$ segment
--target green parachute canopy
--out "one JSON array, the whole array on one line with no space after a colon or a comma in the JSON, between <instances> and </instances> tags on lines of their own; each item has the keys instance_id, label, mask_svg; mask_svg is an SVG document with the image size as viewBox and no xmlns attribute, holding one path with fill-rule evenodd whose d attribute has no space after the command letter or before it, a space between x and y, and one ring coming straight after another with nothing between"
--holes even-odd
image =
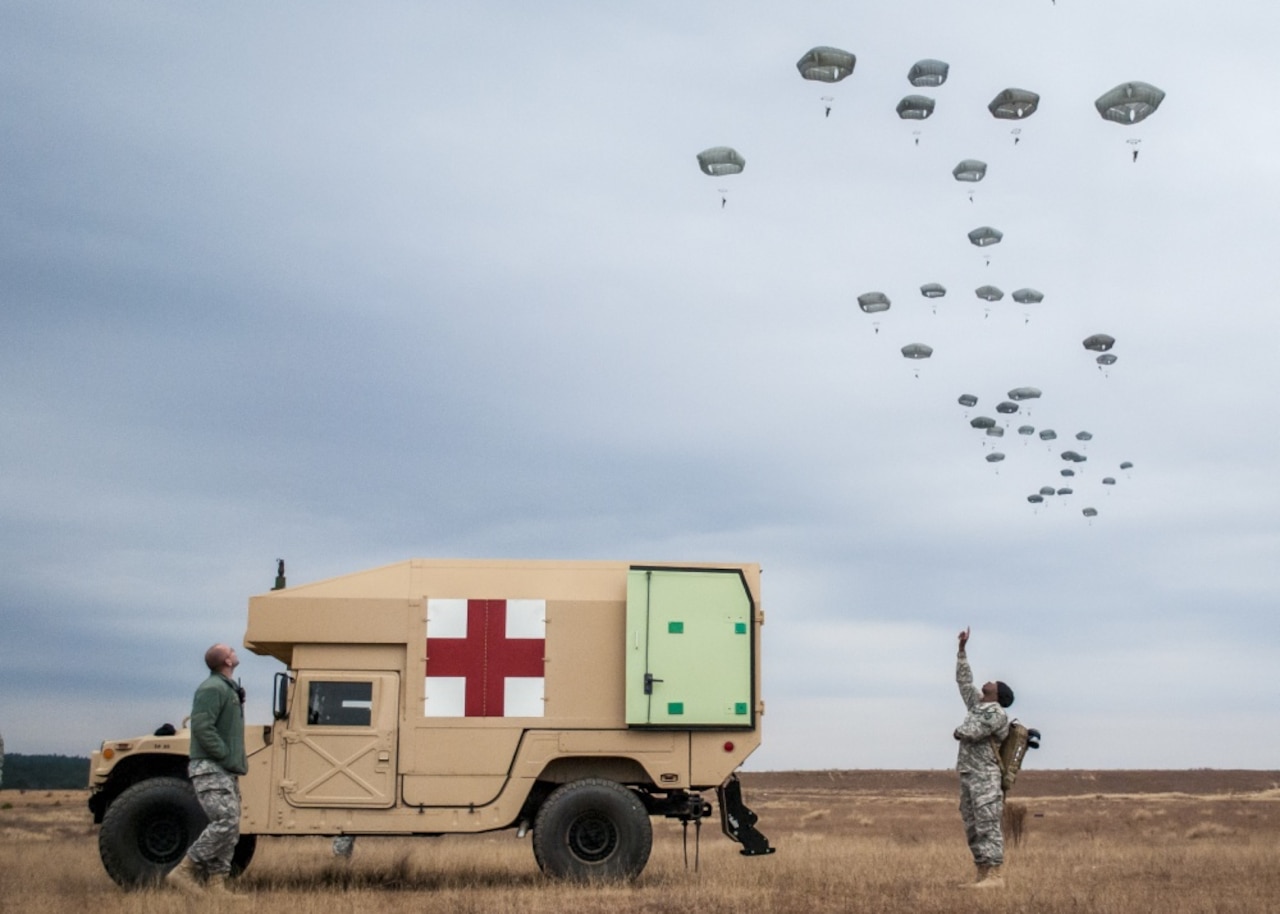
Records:
<instances>
[{"instance_id":1,"label":"green parachute canopy","mask_svg":"<svg viewBox=\"0 0 1280 914\"><path fill-rule=\"evenodd\" d=\"M971 243L976 246L983 247L998 243L1002 240L1003 234L998 230L989 226L981 226L972 230L968 233L968 237Z\"/></svg>"},{"instance_id":2,"label":"green parachute canopy","mask_svg":"<svg viewBox=\"0 0 1280 914\"><path fill-rule=\"evenodd\" d=\"M958 163L952 171L953 176L957 181L974 182L979 182L985 177L987 169L987 163L974 159L966 159Z\"/></svg>"},{"instance_id":3,"label":"green parachute canopy","mask_svg":"<svg viewBox=\"0 0 1280 914\"><path fill-rule=\"evenodd\" d=\"M860 308L867 313L876 313L888 310L891 306L891 302L887 295L882 292L874 291L859 295L857 299Z\"/></svg>"},{"instance_id":4,"label":"green parachute canopy","mask_svg":"<svg viewBox=\"0 0 1280 914\"><path fill-rule=\"evenodd\" d=\"M1121 84L1101 95L1095 102L1095 107L1104 119L1124 125L1131 125L1140 122L1155 112L1165 97L1165 93L1158 88L1143 82L1133 81Z\"/></svg>"},{"instance_id":5,"label":"green parachute canopy","mask_svg":"<svg viewBox=\"0 0 1280 914\"><path fill-rule=\"evenodd\" d=\"M820 46L810 49L795 65L804 79L831 83L840 82L852 73L856 64L855 54L833 47Z\"/></svg>"},{"instance_id":6,"label":"green parachute canopy","mask_svg":"<svg viewBox=\"0 0 1280 914\"><path fill-rule=\"evenodd\" d=\"M1037 110L1040 98L1037 93L1027 90L1016 88L1007 88L999 93L989 104L988 108L992 115L999 119L1021 119L1031 115Z\"/></svg>"},{"instance_id":7,"label":"green parachute canopy","mask_svg":"<svg viewBox=\"0 0 1280 914\"><path fill-rule=\"evenodd\" d=\"M742 172L747 161L733 148L721 146L707 149L697 154L697 159L700 169L706 174L715 177L736 174Z\"/></svg>"},{"instance_id":8,"label":"green parachute canopy","mask_svg":"<svg viewBox=\"0 0 1280 914\"><path fill-rule=\"evenodd\" d=\"M920 87L937 87L946 82L950 66L945 62L933 59L922 59L914 64L908 72L908 79L913 86Z\"/></svg>"},{"instance_id":9,"label":"green parachute canopy","mask_svg":"<svg viewBox=\"0 0 1280 914\"><path fill-rule=\"evenodd\" d=\"M935 104L934 99L919 95L907 95L897 105L896 110L900 118L911 120L923 120L928 118L934 111Z\"/></svg>"}]
</instances>

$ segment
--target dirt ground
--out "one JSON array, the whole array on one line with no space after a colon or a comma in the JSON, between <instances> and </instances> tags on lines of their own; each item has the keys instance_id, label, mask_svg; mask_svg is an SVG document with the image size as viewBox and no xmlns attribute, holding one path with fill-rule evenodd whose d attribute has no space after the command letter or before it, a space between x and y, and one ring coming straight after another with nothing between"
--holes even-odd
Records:
<instances>
[{"instance_id":1,"label":"dirt ground","mask_svg":"<svg viewBox=\"0 0 1280 914\"><path fill-rule=\"evenodd\" d=\"M1102 795L1166 794L1179 793L1192 795L1227 794L1251 794L1280 789L1280 771L1200 769L1179 770L1052 770L1026 769L1020 773L1011 796L1016 799ZM955 794L958 776L951 769L932 770L845 770L746 772L741 776L745 790L774 791L832 789L855 794L929 797Z\"/></svg>"}]
</instances>

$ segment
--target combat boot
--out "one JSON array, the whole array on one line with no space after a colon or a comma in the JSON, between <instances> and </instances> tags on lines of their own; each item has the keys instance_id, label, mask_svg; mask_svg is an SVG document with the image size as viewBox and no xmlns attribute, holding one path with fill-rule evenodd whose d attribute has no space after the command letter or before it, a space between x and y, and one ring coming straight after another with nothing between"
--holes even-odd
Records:
<instances>
[{"instance_id":1,"label":"combat boot","mask_svg":"<svg viewBox=\"0 0 1280 914\"><path fill-rule=\"evenodd\" d=\"M195 861L189 856L184 855L180 863L169 872L165 879L165 884L178 889L185 893L193 895L204 894L205 888L201 881L201 872Z\"/></svg>"},{"instance_id":2,"label":"combat boot","mask_svg":"<svg viewBox=\"0 0 1280 914\"><path fill-rule=\"evenodd\" d=\"M977 889L1001 889L1006 888L1000 865L986 867L986 874L971 886Z\"/></svg>"},{"instance_id":3,"label":"combat boot","mask_svg":"<svg viewBox=\"0 0 1280 914\"><path fill-rule=\"evenodd\" d=\"M214 875L209 877L207 885L209 895L239 902L248 902L248 897L232 890L230 877L226 875Z\"/></svg>"}]
</instances>

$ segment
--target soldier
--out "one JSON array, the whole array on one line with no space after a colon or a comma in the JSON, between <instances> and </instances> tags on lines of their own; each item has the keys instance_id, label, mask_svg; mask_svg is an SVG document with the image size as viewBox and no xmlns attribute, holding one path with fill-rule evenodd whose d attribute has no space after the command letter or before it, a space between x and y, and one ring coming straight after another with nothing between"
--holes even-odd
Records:
<instances>
[{"instance_id":1,"label":"soldier","mask_svg":"<svg viewBox=\"0 0 1280 914\"><path fill-rule=\"evenodd\" d=\"M959 644L956 668L956 682L968 712L964 721L952 734L959 743L957 767L960 781L960 809L968 842L976 867L976 881L967 885L977 888L1003 888L1004 884L1000 871L1003 861L1002 815L1003 805L1002 773L996 750L1009 732L1009 720L1003 709L1009 707L1014 700L1013 691L1003 681L986 682L980 690L975 688L965 649L970 632L968 628L958 635Z\"/></svg>"},{"instance_id":2,"label":"soldier","mask_svg":"<svg viewBox=\"0 0 1280 914\"><path fill-rule=\"evenodd\" d=\"M188 893L212 892L226 895L233 854L239 838L240 812L238 776L248 773L244 742L243 706L245 695L243 688L230 678L239 663L235 650L224 644L214 644L204 655L210 674L195 692L190 723L191 734L188 773L194 789L209 822L178 865L168 874L167 881Z\"/></svg>"}]
</instances>

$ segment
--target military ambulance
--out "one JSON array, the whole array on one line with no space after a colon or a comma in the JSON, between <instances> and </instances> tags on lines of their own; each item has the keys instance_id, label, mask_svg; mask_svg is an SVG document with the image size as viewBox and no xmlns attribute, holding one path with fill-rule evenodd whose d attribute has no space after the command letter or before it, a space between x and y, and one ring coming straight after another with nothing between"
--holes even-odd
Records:
<instances>
[{"instance_id":1,"label":"military ambulance","mask_svg":"<svg viewBox=\"0 0 1280 914\"><path fill-rule=\"evenodd\" d=\"M241 780L242 823L234 870L247 868L259 836L446 835L513 829L520 838L529 833L536 862L548 876L570 879L629 879L643 871L651 850L653 815L698 824L713 811L708 796L714 792L723 831L749 857L773 852L743 800L737 769L761 742L760 651L760 568L756 565L642 565L619 562L413 560L302 586L285 587L282 562L276 590L250 598L245 647L286 665L274 678L272 723L245 726L249 771ZM189 731L165 726L156 735L105 741L91 759L89 806L100 828L99 853L110 876L124 887L152 885L179 861L206 822L186 776Z\"/></svg>"}]
</instances>

